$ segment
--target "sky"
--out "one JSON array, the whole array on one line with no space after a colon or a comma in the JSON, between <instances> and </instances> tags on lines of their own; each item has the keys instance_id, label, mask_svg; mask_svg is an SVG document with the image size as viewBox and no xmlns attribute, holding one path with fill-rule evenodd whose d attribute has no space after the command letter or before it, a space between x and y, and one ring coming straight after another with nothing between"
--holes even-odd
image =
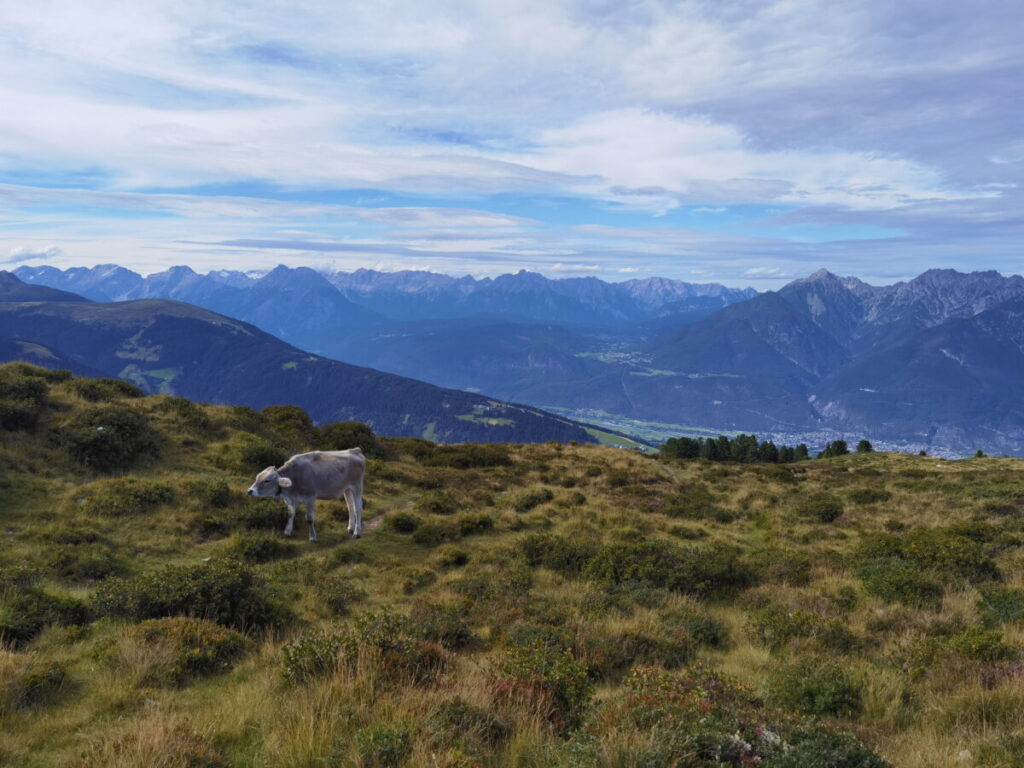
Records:
<instances>
[{"instance_id":1,"label":"sky","mask_svg":"<svg viewBox=\"0 0 1024 768\"><path fill-rule=\"evenodd\" d=\"M114 262L147 274L180 263L199 269L265 270L280 263L328 269L418 269L483 276L527 269L553 276L595 275L611 281L650 276L770 289L822 267L883 285L935 267L1020 273L1024 227L1024 4L1016 0L680 0L480 0L355 1L35 0L0 4L0 269L44 263L62 267Z\"/></svg>"}]
</instances>

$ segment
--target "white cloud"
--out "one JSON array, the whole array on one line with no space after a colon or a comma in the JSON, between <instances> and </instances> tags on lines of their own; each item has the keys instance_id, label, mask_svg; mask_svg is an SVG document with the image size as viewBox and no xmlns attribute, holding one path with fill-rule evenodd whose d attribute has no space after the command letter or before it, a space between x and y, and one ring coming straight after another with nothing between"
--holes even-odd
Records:
<instances>
[{"instance_id":1,"label":"white cloud","mask_svg":"<svg viewBox=\"0 0 1024 768\"><path fill-rule=\"evenodd\" d=\"M10 264L26 262L33 260L52 261L59 258L62 254L61 249L55 245L48 245L43 247L31 246L21 246L12 248L9 252L5 262Z\"/></svg>"},{"instance_id":2,"label":"white cloud","mask_svg":"<svg viewBox=\"0 0 1024 768\"><path fill-rule=\"evenodd\" d=\"M743 275L751 277L778 277L782 276L783 270L777 267L755 267L744 270Z\"/></svg>"},{"instance_id":3,"label":"white cloud","mask_svg":"<svg viewBox=\"0 0 1024 768\"><path fill-rule=\"evenodd\" d=\"M602 267L596 264L563 263L558 262L548 268L551 272L566 273L591 273L601 271Z\"/></svg>"}]
</instances>

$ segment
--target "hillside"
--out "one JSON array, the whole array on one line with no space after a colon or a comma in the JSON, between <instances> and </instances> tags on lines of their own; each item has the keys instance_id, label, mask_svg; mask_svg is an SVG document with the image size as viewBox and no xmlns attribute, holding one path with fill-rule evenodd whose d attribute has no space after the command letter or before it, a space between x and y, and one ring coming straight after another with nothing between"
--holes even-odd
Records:
<instances>
[{"instance_id":1,"label":"hillside","mask_svg":"<svg viewBox=\"0 0 1024 768\"><path fill-rule=\"evenodd\" d=\"M669 460L589 445L438 445L407 438L381 439L355 423L316 427L296 409L202 406L164 395L144 397L122 382L81 379L22 365L0 366L0 440L6 545L0 555L0 619L8 646L0 655L0 763L21 766L421 766L762 766L766 768L1008 766L1019 758L1022 703L1024 474L1020 460L982 458L959 461L871 453L778 466ZM366 536L349 541L340 503L319 504L317 545L282 538L283 504L243 496L256 471L296 450L358 445L368 454Z\"/></svg>"},{"instance_id":2,"label":"hillside","mask_svg":"<svg viewBox=\"0 0 1024 768\"><path fill-rule=\"evenodd\" d=\"M528 407L513 405L466 392L442 389L422 382L334 361L301 351L252 326L188 304L154 299L128 302L0 302L0 325L9 337L42 345L80 365L87 365L105 375L131 380L148 392L166 392L208 402L237 404L257 407L288 402L307 409L316 421L358 419L371 424L382 434L419 436L449 442L496 440L519 442L573 439L586 442L594 439L579 425Z\"/></svg>"}]
</instances>

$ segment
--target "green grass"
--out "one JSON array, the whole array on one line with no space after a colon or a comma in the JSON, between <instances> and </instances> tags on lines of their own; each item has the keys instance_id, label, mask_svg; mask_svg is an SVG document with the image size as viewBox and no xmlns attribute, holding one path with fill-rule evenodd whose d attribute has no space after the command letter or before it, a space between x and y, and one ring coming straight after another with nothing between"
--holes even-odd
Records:
<instances>
[{"instance_id":1,"label":"green grass","mask_svg":"<svg viewBox=\"0 0 1024 768\"><path fill-rule=\"evenodd\" d=\"M195 412L164 396L118 399L118 407L136 409L159 437L157 452L105 474L80 465L59 438L62 428L95 406L65 380L0 366L2 386L21 376L44 380L47 393L39 419L25 429L0 431L5 546L0 552L0 622L18 631L0 651L0 764L24 766L285 766L319 768L324 765L557 766L716 765L794 766L894 766L959 765L967 752L981 765L1013 764L1024 726L1018 675L1024 640L1024 461L992 458L957 461L878 453L802 462L787 468L671 460L603 446L550 444L462 449L452 456L415 440L378 438L368 464L365 536L351 541L341 501L318 504L318 545L308 545L301 513L294 540L281 547L282 503L243 495L262 462L243 462L238 448L254 441L292 451L314 449L330 429L283 433L281 418L227 407L198 406ZM808 504L827 495L842 501L840 516L807 513ZM930 584L927 600L916 600L907 572ZM137 509L121 502L128 492L153 491Z\"/></svg>"}]
</instances>

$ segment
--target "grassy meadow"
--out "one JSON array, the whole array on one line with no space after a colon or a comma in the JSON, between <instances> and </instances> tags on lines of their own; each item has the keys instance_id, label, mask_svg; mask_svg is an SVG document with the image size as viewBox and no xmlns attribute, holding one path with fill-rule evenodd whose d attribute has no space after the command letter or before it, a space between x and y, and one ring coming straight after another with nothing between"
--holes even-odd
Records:
<instances>
[{"instance_id":1,"label":"grassy meadow","mask_svg":"<svg viewBox=\"0 0 1024 768\"><path fill-rule=\"evenodd\" d=\"M546 444L437 446L422 440L377 438L359 423L314 426L299 409L203 406L169 396L142 397L129 385L11 364L0 367L0 534L0 765L89 767L560 766L908 767L1024 765L1024 462L984 457L957 461L876 452L776 466L671 460L606 446ZM318 504L319 544L308 544L303 513L297 515L295 539L284 539L284 503L244 496L254 474L298 451L356 446L368 455L364 538L349 540L343 502Z\"/></svg>"}]
</instances>

